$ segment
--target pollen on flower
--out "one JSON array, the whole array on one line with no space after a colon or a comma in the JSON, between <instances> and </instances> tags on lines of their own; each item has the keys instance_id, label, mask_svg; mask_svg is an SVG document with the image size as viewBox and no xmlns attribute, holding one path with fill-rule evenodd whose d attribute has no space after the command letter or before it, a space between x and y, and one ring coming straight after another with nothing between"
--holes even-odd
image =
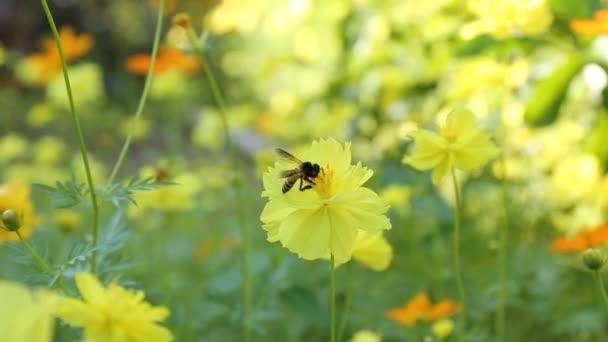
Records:
<instances>
[{"instance_id":1,"label":"pollen on flower","mask_svg":"<svg viewBox=\"0 0 608 342\"><path fill-rule=\"evenodd\" d=\"M318 177L314 179L315 184L313 188L318 193L321 198L330 198L334 193L332 185L332 181L334 177L334 171L328 163L325 167L322 167Z\"/></svg>"}]
</instances>

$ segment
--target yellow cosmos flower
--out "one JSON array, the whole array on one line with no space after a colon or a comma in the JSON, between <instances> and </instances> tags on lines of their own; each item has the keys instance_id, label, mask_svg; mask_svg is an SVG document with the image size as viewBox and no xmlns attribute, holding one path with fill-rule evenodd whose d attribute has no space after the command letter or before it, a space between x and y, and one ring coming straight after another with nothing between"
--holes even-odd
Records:
<instances>
[{"instance_id":1,"label":"yellow cosmos flower","mask_svg":"<svg viewBox=\"0 0 608 342\"><path fill-rule=\"evenodd\" d=\"M361 231L358 234L353 246L352 257L355 260L375 271L383 271L388 268L393 257L393 251L392 247L385 238L382 233L372 233Z\"/></svg>"},{"instance_id":2,"label":"yellow cosmos flower","mask_svg":"<svg viewBox=\"0 0 608 342\"><path fill-rule=\"evenodd\" d=\"M79 273L75 275L76 284L83 298L82 300L67 297L59 298L55 312L62 320L73 326L84 328L84 340L88 342L154 342L173 341L172 333L166 328L157 324L169 315L169 310L165 307L155 307L144 301L144 293L140 291L133 291L125 289L113 281L106 290L93 274L87 273Z\"/></svg>"},{"instance_id":3,"label":"yellow cosmos flower","mask_svg":"<svg viewBox=\"0 0 608 342\"><path fill-rule=\"evenodd\" d=\"M313 141L311 148L298 155L301 160L319 164L321 170L311 190L299 192L297 183L288 193L282 193L282 187L285 180L280 177L280 172L298 166L282 161L278 162L263 175L264 191L261 196L270 198L261 215L262 226L267 232L269 242L278 242L307 261L322 258L329 253L333 254L337 264L346 262L351 259L354 243L359 231L375 233L392 228L389 219L384 215L388 208L374 191L362 186L374 173L359 163L351 166L350 142L343 145L332 139Z\"/></svg>"},{"instance_id":4,"label":"yellow cosmos flower","mask_svg":"<svg viewBox=\"0 0 608 342\"><path fill-rule=\"evenodd\" d=\"M44 290L33 293L26 287L19 283L4 281L0 281L0 321L0 329L3 341L20 342L43 342L52 341L54 322L52 312L56 297L52 292Z\"/></svg>"},{"instance_id":5,"label":"yellow cosmos flower","mask_svg":"<svg viewBox=\"0 0 608 342\"><path fill-rule=\"evenodd\" d=\"M419 130L410 134L416 143L412 154L404 157L402 162L420 170L433 169L432 178L433 183L437 185L449 171L453 167L467 171L480 167L499 154L499 150L491 140L490 135L482 128L475 125L475 117L469 110L456 109L447 114L445 121L438 125L439 134L425 130Z\"/></svg>"},{"instance_id":6,"label":"yellow cosmos flower","mask_svg":"<svg viewBox=\"0 0 608 342\"><path fill-rule=\"evenodd\" d=\"M31 234L32 225L38 222L38 218L33 214L33 205L29 198L30 192L30 187L22 183L9 183L0 185L0 213L10 209L14 210L19 216L22 224L19 231L24 238L30 236ZM0 244L4 241L20 241L16 233L4 229L0 229ZM0 223L0 228L2 228L2 223Z\"/></svg>"}]
</instances>

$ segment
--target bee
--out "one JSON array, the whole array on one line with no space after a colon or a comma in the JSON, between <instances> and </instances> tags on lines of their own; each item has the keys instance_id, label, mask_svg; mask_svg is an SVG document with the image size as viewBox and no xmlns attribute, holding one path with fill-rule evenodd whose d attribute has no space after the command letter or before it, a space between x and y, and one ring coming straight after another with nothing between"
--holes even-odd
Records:
<instances>
[{"instance_id":1,"label":"bee","mask_svg":"<svg viewBox=\"0 0 608 342\"><path fill-rule=\"evenodd\" d=\"M282 193L287 193L293 186L297 180L300 180L299 189L301 192L312 188L315 183L313 179L317 177L320 171L320 167L318 164L307 161L303 162L288 152L280 148L276 148L276 152L281 158L299 164L297 168L282 171L280 174L280 178L286 178L282 188ZM309 184L303 185L305 180Z\"/></svg>"}]
</instances>

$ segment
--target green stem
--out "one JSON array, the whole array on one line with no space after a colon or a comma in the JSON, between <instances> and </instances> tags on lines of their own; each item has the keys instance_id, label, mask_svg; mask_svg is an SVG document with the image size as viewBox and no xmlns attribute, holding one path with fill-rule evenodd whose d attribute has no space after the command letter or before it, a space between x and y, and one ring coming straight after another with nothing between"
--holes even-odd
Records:
<instances>
[{"instance_id":1,"label":"green stem","mask_svg":"<svg viewBox=\"0 0 608 342\"><path fill-rule=\"evenodd\" d=\"M452 167L451 172L453 182L455 198L455 205L454 214L455 218L454 223L453 250L454 268L458 292L462 303L463 309L459 323L459 341L466 341L465 330L466 304L464 288L462 278L460 260L460 237L461 203L460 192L454 169Z\"/></svg>"},{"instance_id":2,"label":"green stem","mask_svg":"<svg viewBox=\"0 0 608 342\"><path fill-rule=\"evenodd\" d=\"M91 262L91 272L95 273L96 267L96 263L98 236L99 214L99 209L96 196L95 189L90 168L87 151L79 119L76 113L71 88L70 82L67 70L67 65L60 38L58 31L46 0L41 0L41 3L52 31L55 42L59 53L68 99L71 114L79 142L80 151L82 156L91 200L93 213L93 225L92 230L93 242L93 246Z\"/></svg>"},{"instance_id":3,"label":"green stem","mask_svg":"<svg viewBox=\"0 0 608 342\"><path fill-rule=\"evenodd\" d=\"M331 342L336 342L336 329L335 324L336 318L335 289L335 262L333 252L330 257L330 287L331 305L330 330Z\"/></svg>"},{"instance_id":4,"label":"green stem","mask_svg":"<svg viewBox=\"0 0 608 342\"><path fill-rule=\"evenodd\" d=\"M133 135L141 116L148 94L152 79L154 67L161 35L162 27L162 22L164 6L164 0L160 0L157 18L156 26L150 62L143 90L134 116L134 120L131 125L128 135L125 141L118 158L115 164L108 181L108 185L112 185L128 151Z\"/></svg>"},{"instance_id":5,"label":"green stem","mask_svg":"<svg viewBox=\"0 0 608 342\"><path fill-rule=\"evenodd\" d=\"M502 156L503 172L501 184L503 198L504 218L500 233L500 241L498 258L499 278L500 287L497 298L497 311L495 324L498 342L504 341L505 337L506 308L507 286L507 275L506 268L509 221L509 201L506 182L507 163L506 162L505 153L503 152Z\"/></svg>"},{"instance_id":6,"label":"green stem","mask_svg":"<svg viewBox=\"0 0 608 342\"><path fill-rule=\"evenodd\" d=\"M232 169L235 174L232 180L231 184L234 190L234 205L235 206L242 238L242 251L243 305L244 309L243 328L244 341L247 342L251 341L251 328L249 323L249 319L252 310L251 291L253 285L250 273L250 249L249 228L245 220L245 213L242 204L242 200L244 196L242 189L242 181L235 173L240 171L239 161L239 157L236 149L230 138L230 127L228 121L228 114L226 108L224 99L220 90L218 81L216 80L215 75L208 62L204 50L197 40L196 36L192 28L188 28L188 37L191 43L193 49L199 56L203 71L204 72L214 100L219 109L224 135L225 144L228 151Z\"/></svg>"},{"instance_id":7,"label":"green stem","mask_svg":"<svg viewBox=\"0 0 608 342\"><path fill-rule=\"evenodd\" d=\"M603 279L599 271L600 270L597 270L594 272L597 280L598 287L604 301L605 306L606 304L606 308L608 311L608 296L606 293L603 281Z\"/></svg>"},{"instance_id":8,"label":"green stem","mask_svg":"<svg viewBox=\"0 0 608 342\"><path fill-rule=\"evenodd\" d=\"M54 273L48 265L39 255L28 242L24 239L18 229L15 232L19 238L22 244L26 249L29 253L35 260L42 270L49 274L54 275ZM67 289L63 283L62 276L59 276L57 284L64 292L66 294L68 293Z\"/></svg>"},{"instance_id":9,"label":"green stem","mask_svg":"<svg viewBox=\"0 0 608 342\"><path fill-rule=\"evenodd\" d=\"M346 295L344 307L343 314L338 331L337 337L337 341L341 341L348 321L350 309L352 301L352 271L351 262L346 265L347 270L346 289Z\"/></svg>"}]
</instances>

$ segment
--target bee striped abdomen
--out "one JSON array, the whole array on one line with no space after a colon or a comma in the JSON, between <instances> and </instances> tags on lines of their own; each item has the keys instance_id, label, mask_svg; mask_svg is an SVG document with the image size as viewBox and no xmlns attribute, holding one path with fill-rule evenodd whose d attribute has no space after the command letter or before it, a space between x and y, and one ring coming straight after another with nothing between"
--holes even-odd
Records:
<instances>
[{"instance_id":1,"label":"bee striped abdomen","mask_svg":"<svg viewBox=\"0 0 608 342\"><path fill-rule=\"evenodd\" d=\"M295 183L295 181L286 180L284 184L283 185L282 189L282 193L286 193L292 188Z\"/></svg>"}]
</instances>

